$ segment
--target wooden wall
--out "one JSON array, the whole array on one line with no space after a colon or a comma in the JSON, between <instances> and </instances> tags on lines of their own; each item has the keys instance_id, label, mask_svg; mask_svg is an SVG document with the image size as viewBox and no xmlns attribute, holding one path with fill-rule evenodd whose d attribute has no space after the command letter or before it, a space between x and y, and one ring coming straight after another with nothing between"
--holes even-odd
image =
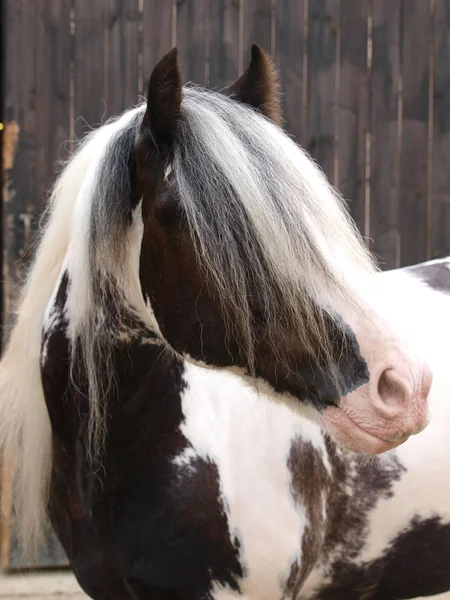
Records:
<instances>
[{"instance_id":1,"label":"wooden wall","mask_svg":"<svg viewBox=\"0 0 450 600\"><path fill-rule=\"evenodd\" d=\"M178 45L185 79L219 88L234 81L248 62L251 42L257 42L272 54L282 76L286 128L320 164L329 178L349 201L356 222L386 269L450 254L450 1L442 0L3 0L4 20L4 116L3 145L3 280L4 318L6 322L14 304L18 278L55 173L56 162L69 156L75 139L133 103L145 92L145 84L156 61L173 46ZM10 564L13 544L2 536L3 562Z\"/></svg>"}]
</instances>

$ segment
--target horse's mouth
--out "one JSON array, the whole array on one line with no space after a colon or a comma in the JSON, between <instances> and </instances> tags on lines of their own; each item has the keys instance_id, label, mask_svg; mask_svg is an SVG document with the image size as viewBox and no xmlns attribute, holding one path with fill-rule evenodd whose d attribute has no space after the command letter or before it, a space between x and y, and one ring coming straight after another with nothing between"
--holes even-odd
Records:
<instances>
[{"instance_id":1,"label":"horse's mouth","mask_svg":"<svg viewBox=\"0 0 450 600\"><path fill-rule=\"evenodd\" d=\"M386 439L369 431L358 424L342 409L337 407L331 407L326 409L324 416L325 427L328 433L334 441L348 450L359 453L372 454L379 454L391 450L405 442L409 437L408 435L402 436L397 436L392 439Z\"/></svg>"}]
</instances>

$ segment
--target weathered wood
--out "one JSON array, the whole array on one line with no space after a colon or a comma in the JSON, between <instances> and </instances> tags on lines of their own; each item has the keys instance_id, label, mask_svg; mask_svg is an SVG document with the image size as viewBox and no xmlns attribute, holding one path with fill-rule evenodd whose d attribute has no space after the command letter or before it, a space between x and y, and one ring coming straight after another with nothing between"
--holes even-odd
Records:
<instances>
[{"instance_id":1,"label":"weathered wood","mask_svg":"<svg viewBox=\"0 0 450 600\"><path fill-rule=\"evenodd\" d=\"M36 187L35 196L36 208L41 212L49 191L55 180L58 162L68 159L72 134L70 130L71 105L70 89L71 37L70 33L71 23L70 4L56 0L36 3L36 45L37 56L36 107L38 131L36 166ZM42 550L37 558L37 565L59 566L67 565L67 559L59 543L54 536L49 536L47 544ZM13 539L10 566L23 566L22 560Z\"/></svg>"},{"instance_id":2,"label":"weathered wood","mask_svg":"<svg viewBox=\"0 0 450 600\"><path fill-rule=\"evenodd\" d=\"M19 72L23 55L19 33L27 22L26 29L30 31L30 18L26 19L22 12L21 4L16 3L12 6L9 2L4 8L5 36L5 59L1 66L4 70L2 108L4 104L4 128L2 138L2 208L2 248L3 252L2 271L3 292L2 297L2 324L6 331L10 323L11 311L14 304L17 283L14 270L14 265L18 255L16 247L15 232L18 225L16 215L16 201L19 211L24 198L17 197L17 187L20 164L18 156L19 140L22 134L21 145L23 149L23 135L21 131L23 106L21 101ZM12 510L11 495L11 471L8 457L1 455L0 460L0 568L7 568L10 558L11 538L10 523ZM33 162L33 152L25 153L25 165L29 167ZM32 72L31 87L36 79ZM35 133L32 127L33 139ZM35 38L31 37L31 43ZM14 61L9 59L15 57ZM29 85L27 91L29 96Z\"/></svg>"},{"instance_id":3,"label":"weathered wood","mask_svg":"<svg viewBox=\"0 0 450 600\"><path fill-rule=\"evenodd\" d=\"M75 70L74 74L75 86L74 104L75 126L75 136L80 138L93 128L104 122L108 104L108 85L105 64L105 37L106 17L105 4L101 2L95 2L91 0L75 0Z\"/></svg>"},{"instance_id":4,"label":"weathered wood","mask_svg":"<svg viewBox=\"0 0 450 600\"><path fill-rule=\"evenodd\" d=\"M5 174L3 201L3 257L3 322L7 331L16 304L18 287L21 277L21 268L30 245L32 231L36 227L41 203L36 191L38 184L36 176L37 154L43 132L38 119L36 88L36 55L40 49L36 41L36 7L34 3L17 1L6 6L6 28L5 105L5 126L3 140L3 163ZM11 457L4 456L2 462L2 515L6 520L2 527L0 540L1 566L9 569L23 566L10 520L13 511L11 494L12 484L9 462ZM53 564L61 560L48 561L48 554L44 551L36 564ZM51 542L50 547L55 547Z\"/></svg>"},{"instance_id":5,"label":"weathered wood","mask_svg":"<svg viewBox=\"0 0 450 600\"><path fill-rule=\"evenodd\" d=\"M27 251L30 245L32 224L37 222L39 207L35 197L36 181L36 161L38 126L36 118L36 70L35 3L19 0L13 3L9 1L6 6L6 28L7 34L6 49L7 55L5 85L5 123L3 156L5 176L3 206L3 251L4 257L3 270L4 292L4 325L9 324L16 301L22 265L19 261Z\"/></svg>"},{"instance_id":6,"label":"weathered wood","mask_svg":"<svg viewBox=\"0 0 450 600\"><path fill-rule=\"evenodd\" d=\"M152 71L157 62L173 47L176 45L176 0L148 0L144 0L143 9L143 87L143 93L146 94L149 80Z\"/></svg>"},{"instance_id":7,"label":"weathered wood","mask_svg":"<svg viewBox=\"0 0 450 600\"><path fill-rule=\"evenodd\" d=\"M67 158L67 141L71 138L69 101L70 93L70 6L57 0L35 3L23 2L8 3L7 70L12 76L13 80L8 76L8 120L6 124L8 181L5 187L4 209L7 214L8 232L7 236L5 280L10 290L16 288L19 277L17 273L27 253L45 202L45 197L55 178L55 161ZM1 540L1 566L10 569L37 566L67 565L67 560L58 542L52 535L34 563L25 565L18 549L14 531L10 531L9 522L4 528ZM7 457L4 458L2 478L2 507L8 521L12 516L11 496L12 484ZM16 291L8 297L9 306L5 307L4 317L8 320L16 299Z\"/></svg>"},{"instance_id":8,"label":"weathered wood","mask_svg":"<svg viewBox=\"0 0 450 600\"><path fill-rule=\"evenodd\" d=\"M117 115L137 102L138 91L138 56L139 12L139 0L109 0L109 9L107 17L107 34L109 51L107 64L108 70L108 103L105 116Z\"/></svg>"},{"instance_id":9,"label":"weathered wood","mask_svg":"<svg viewBox=\"0 0 450 600\"><path fill-rule=\"evenodd\" d=\"M340 45L338 139L338 166L336 186L348 202L355 222L363 234L368 233L369 215L365 213L368 206L366 200L366 134L369 129L369 97L368 93L369 75L367 67L368 27L368 0L340 0Z\"/></svg>"},{"instance_id":10,"label":"weathered wood","mask_svg":"<svg viewBox=\"0 0 450 600\"><path fill-rule=\"evenodd\" d=\"M5 93L4 89L5 79L2 75L0 78L0 139L0 193L3 201L4 169L3 161L2 157L4 145L3 143L5 115L4 107ZM0 0L0 39L2 44L2 51L0 61L0 69L2 70L2 74L6 72L5 48L6 46L6 32L4 20L6 11L3 10L3 5ZM2 251L0 253L0 273L3 273L3 210L0 213L0 247ZM3 299L3 277L0 277L0 303ZM0 352L2 351L3 343L2 337L0 334ZM1 493L1 474L0 476L0 495ZM0 525L0 544L1 542L1 523ZM3 315L1 315L0 320L1 320Z\"/></svg>"},{"instance_id":11,"label":"weathered wood","mask_svg":"<svg viewBox=\"0 0 450 600\"><path fill-rule=\"evenodd\" d=\"M177 43L184 81L189 81L198 84L205 85L208 79L209 57L208 31L209 27L208 10L209 4L208 0L197 0L193 1L185 0L179 0L177 6Z\"/></svg>"},{"instance_id":12,"label":"weathered wood","mask_svg":"<svg viewBox=\"0 0 450 600\"><path fill-rule=\"evenodd\" d=\"M335 179L336 141L336 53L338 29L338 0L315 0L309 3L308 28L308 118L307 149L312 156L319 164L330 181L334 183Z\"/></svg>"},{"instance_id":13,"label":"weathered wood","mask_svg":"<svg viewBox=\"0 0 450 600\"><path fill-rule=\"evenodd\" d=\"M433 218L432 241L432 257L442 257L450 254L450 117L449 107L450 103L450 39L449 35L450 19L450 3L446 0L436 0L434 26L434 118L433 141Z\"/></svg>"},{"instance_id":14,"label":"weathered wood","mask_svg":"<svg viewBox=\"0 0 450 600\"><path fill-rule=\"evenodd\" d=\"M210 3L210 85L214 88L220 88L230 84L238 77L242 66L242 41L240 33L240 23L242 7L242 0L217 0Z\"/></svg>"},{"instance_id":15,"label":"weathered wood","mask_svg":"<svg viewBox=\"0 0 450 600\"><path fill-rule=\"evenodd\" d=\"M11 548L11 533L12 511L12 472L9 461L6 457L2 457L0 464L0 508L1 512L0 527L0 570L7 570L10 564Z\"/></svg>"},{"instance_id":16,"label":"weathered wood","mask_svg":"<svg viewBox=\"0 0 450 600\"><path fill-rule=\"evenodd\" d=\"M306 34L307 30L307 16L305 12L307 0L300 0L293 2L289 0L278 0L276 7L276 42L275 61L280 74L282 91L282 102L285 127L289 134L293 136L298 143L305 145L306 136L307 64Z\"/></svg>"},{"instance_id":17,"label":"weathered wood","mask_svg":"<svg viewBox=\"0 0 450 600\"><path fill-rule=\"evenodd\" d=\"M370 206L370 237L372 241L370 248L380 257L380 264L384 269L394 268L400 264L399 212L400 171L400 138L399 107L400 59L400 34L401 0L377 0L373 5L372 47L373 51L371 81L371 157Z\"/></svg>"},{"instance_id":18,"label":"weathered wood","mask_svg":"<svg viewBox=\"0 0 450 600\"><path fill-rule=\"evenodd\" d=\"M256 43L269 53L273 54L275 50L275 14L273 10L273 4L272 0L245 0L243 7L243 50L244 64L250 59L250 49L252 44Z\"/></svg>"},{"instance_id":19,"label":"weathered wood","mask_svg":"<svg viewBox=\"0 0 450 600\"><path fill-rule=\"evenodd\" d=\"M422 1L402 3L402 62L403 102L400 215L400 265L408 265L420 262L427 258L428 231L427 214L428 123L429 111L428 95L429 73L430 3Z\"/></svg>"},{"instance_id":20,"label":"weathered wood","mask_svg":"<svg viewBox=\"0 0 450 600\"><path fill-rule=\"evenodd\" d=\"M37 71L36 94L36 103L37 121L39 125L39 139L37 145L37 154L36 169L37 173L36 196L36 203L40 210L44 206L46 197L55 179L58 162L66 160L69 156L71 135L70 126L70 72L71 50L70 23L70 4L54 0L36 3Z\"/></svg>"}]
</instances>

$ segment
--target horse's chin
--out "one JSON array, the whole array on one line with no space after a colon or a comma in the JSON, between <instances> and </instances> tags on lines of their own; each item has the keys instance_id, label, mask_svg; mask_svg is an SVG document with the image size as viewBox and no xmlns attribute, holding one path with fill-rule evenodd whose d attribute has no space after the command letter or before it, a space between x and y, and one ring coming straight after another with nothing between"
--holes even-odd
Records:
<instances>
[{"instance_id":1,"label":"horse's chin","mask_svg":"<svg viewBox=\"0 0 450 600\"><path fill-rule=\"evenodd\" d=\"M327 432L334 441L341 446L350 451L362 454L380 454L389 451L405 442L409 437L392 440L384 439L368 431L359 425L343 410L337 407L331 407L326 409L323 416L325 428Z\"/></svg>"}]
</instances>

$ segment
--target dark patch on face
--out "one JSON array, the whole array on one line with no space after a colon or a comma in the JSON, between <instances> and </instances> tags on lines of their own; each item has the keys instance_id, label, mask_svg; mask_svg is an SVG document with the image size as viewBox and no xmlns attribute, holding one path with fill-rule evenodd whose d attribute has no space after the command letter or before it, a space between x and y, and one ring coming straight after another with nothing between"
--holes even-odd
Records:
<instances>
[{"instance_id":1,"label":"dark patch on face","mask_svg":"<svg viewBox=\"0 0 450 600\"><path fill-rule=\"evenodd\" d=\"M217 468L214 463L198 458L186 469L173 464L173 459L187 448L187 441L179 430L182 422L181 395L185 387L183 364L163 345L154 343L153 337L144 345L134 338L131 343L118 342L117 336L110 335L117 390L108 397L108 435L98 468L94 471L87 457L86 446L88 407L83 372L76 371L76 388L69 383L69 341L64 327L50 331L47 342L47 360L42 368L42 380L53 433L53 468L50 493L49 512L55 529L83 589L94 598L103 600L149 597L164 600L209 599L212 581L217 581L238 591L238 580L242 575L238 547L230 538L227 519L221 499ZM67 286L64 282L65 289L59 289L61 304L57 310L64 310ZM105 377L99 364L99 375Z\"/></svg>"},{"instance_id":2,"label":"dark patch on face","mask_svg":"<svg viewBox=\"0 0 450 600\"><path fill-rule=\"evenodd\" d=\"M339 571L332 583L328 585L314 597L318 600L387 600L410 599L422 596L433 596L450 590L450 571L449 567L450 551L450 524L442 524L439 517L424 520L414 519L408 528L397 536L385 553L377 560L359 567L345 561L341 563Z\"/></svg>"},{"instance_id":3,"label":"dark patch on face","mask_svg":"<svg viewBox=\"0 0 450 600\"><path fill-rule=\"evenodd\" d=\"M348 325L342 325L343 351L340 355L337 365L340 391L340 397L345 396L356 390L361 386L369 382L370 376L367 363L360 352L360 346L354 333Z\"/></svg>"},{"instance_id":4,"label":"dark patch on face","mask_svg":"<svg viewBox=\"0 0 450 600\"><path fill-rule=\"evenodd\" d=\"M450 293L450 262L443 264L423 264L410 267L405 270L425 283L430 287L438 291L446 293Z\"/></svg>"},{"instance_id":5,"label":"dark patch on face","mask_svg":"<svg viewBox=\"0 0 450 600\"><path fill-rule=\"evenodd\" d=\"M286 586L288 597L296 598L306 578L314 567L319 556L325 530L323 511L323 502L328 495L331 482L330 477L326 470L321 452L314 447L311 442L306 442L299 438L292 444L288 462L288 467L292 476L292 489L295 502L299 506L304 506L308 522L303 535L300 564L297 560L292 566Z\"/></svg>"},{"instance_id":6,"label":"dark patch on face","mask_svg":"<svg viewBox=\"0 0 450 600\"><path fill-rule=\"evenodd\" d=\"M349 327L339 324L330 317L327 320L328 330L333 341L334 357L334 362L332 366L319 364L310 357L302 355L298 356L295 350L297 342L296 337L283 341L288 345L289 365L273 358L274 346L271 342L264 339L260 345L258 354L260 362L256 374L267 380L276 392L281 393L288 392L299 400L307 402L320 411L329 406L337 406L341 398L369 381L370 376L366 362L360 353L359 346L355 336Z\"/></svg>"}]
</instances>

